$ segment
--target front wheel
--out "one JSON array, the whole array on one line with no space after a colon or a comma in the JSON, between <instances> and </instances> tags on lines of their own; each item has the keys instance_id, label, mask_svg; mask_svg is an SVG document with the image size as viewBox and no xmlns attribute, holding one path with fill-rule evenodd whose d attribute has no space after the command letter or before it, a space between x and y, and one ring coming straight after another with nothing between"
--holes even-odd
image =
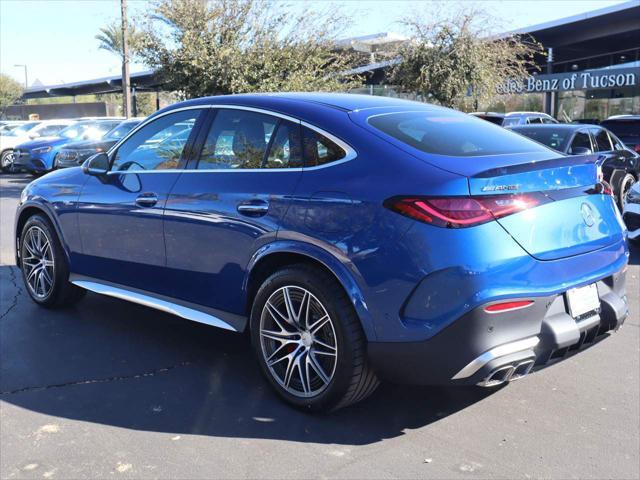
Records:
<instances>
[{"instance_id":1,"label":"front wheel","mask_svg":"<svg viewBox=\"0 0 640 480\"><path fill-rule=\"evenodd\" d=\"M368 365L366 355L366 340L357 316L343 289L333 277L319 268L301 264L282 269L270 276L259 289L254 302L251 315L251 331L252 343L262 370L269 382L281 397L294 406L314 411L325 411L334 410L359 401L371 394L379 383L375 374Z\"/></svg>"},{"instance_id":2,"label":"front wheel","mask_svg":"<svg viewBox=\"0 0 640 480\"><path fill-rule=\"evenodd\" d=\"M44 215L36 214L29 218L23 227L20 239L20 265L25 285L30 297L41 306L49 308L70 306L80 300L86 291L68 282L69 274L68 264L61 244L52 225Z\"/></svg>"},{"instance_id":3,"label":"front wheel","mask_svg":"<svg viewBox=\"0 0 640 480\"><path fill-rule=\"evenodd\" d=\"M14 169L14 163L15 155L13 150L4 151L0 157L0 164L2 172L9 173L13 173Z\"/></svg>"}]
</instances>

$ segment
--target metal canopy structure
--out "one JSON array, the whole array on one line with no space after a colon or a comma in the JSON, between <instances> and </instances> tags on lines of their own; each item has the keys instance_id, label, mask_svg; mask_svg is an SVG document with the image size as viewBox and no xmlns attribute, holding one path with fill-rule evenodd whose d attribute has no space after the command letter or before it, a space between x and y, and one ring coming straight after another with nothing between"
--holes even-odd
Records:
<instances>
[{"instance_id":1,"label":"metal canopy structure","mask_svg":"<svg viewBox=\"0 0 640 480\"><path fill-rule=\"evenodd\" d=\"M28 99L67 96L73 96L91 94L118 93L122 93L122 76L118 75L83 81L67 83L55 85L31 87L25 90L22 99ZM153 70L148 70L143 72L133 73L130 75L132 87L138 92L145 91L157 91L161 89L163 83L159 79Z\"/></svg>"}]
</instances>

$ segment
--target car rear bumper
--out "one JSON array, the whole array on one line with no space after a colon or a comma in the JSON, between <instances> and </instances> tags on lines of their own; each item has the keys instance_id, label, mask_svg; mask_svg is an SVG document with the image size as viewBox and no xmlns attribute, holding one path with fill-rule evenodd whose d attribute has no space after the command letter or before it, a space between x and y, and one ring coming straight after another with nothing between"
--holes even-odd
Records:
<instances>
[{"instance_id":1,"label":"car rear bumper","mask_svg":"<svg viewBox=\"0 0 640 480\"><path fill-rule=\"evenodd\" d=\"M429 339L418 342L370 342L368 350L369 358L374 368L382 378L397 382L415 384L494 385L519 378L534 370L547 366L595 343L620 327L628 316L628 308L625 290L626 267L620 271L597 282L600 301L600 311L577 321L568 314L564 293L539 297L521 296L535 302L526 308L497 314L485 312L486 304L472 310Z\"/></svg>"}]
</instances>

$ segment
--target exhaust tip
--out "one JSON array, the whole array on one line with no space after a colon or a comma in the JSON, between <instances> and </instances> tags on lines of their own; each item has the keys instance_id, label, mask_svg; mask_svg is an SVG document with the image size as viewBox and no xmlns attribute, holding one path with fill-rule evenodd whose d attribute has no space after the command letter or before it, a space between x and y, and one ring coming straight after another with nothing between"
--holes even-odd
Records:
<instances>
[{"instance_id":1,"label":"exhaust tip","mask_svg":"<svg viewBox=\"0 0 640 480\"><path fill-rule=\"evenodd\" d=\"M482 381L477 385L484 387L494 387L502 384L510 380L516 368L512 365L508 365L499 368L493 371Z\"/></svg>"},{"instance_id":2,"label":"exhaust tip","mask_svg":"<svg viewBox=\"0 0 640 480\"><path fill-rule=\"evenodd\" d=\"M520 379L530 373L530 372L534 365L534 360L532 359L520 363L516 365L514 370L509 381L515 381Z\"/></svg>"}]
</instances>

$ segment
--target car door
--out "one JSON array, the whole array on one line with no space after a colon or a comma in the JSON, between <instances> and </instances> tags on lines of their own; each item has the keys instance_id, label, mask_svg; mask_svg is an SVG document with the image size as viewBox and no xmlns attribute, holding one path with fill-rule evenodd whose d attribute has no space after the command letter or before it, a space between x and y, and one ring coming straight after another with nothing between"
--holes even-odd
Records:
<instances>
[{"instance_id":1,"label":"car door","mask_svg":"<svg viewBox=\"0 0 640 480\"><path fill-rule=\"evenodd\" d=\"M74 269L78 274L165 295L169 294L165 273L166 260L163 230L163 211L167 196L185 166L189 149L206 109L198 108L188 108L162 115L141 127L127 138L110 153L111 170L104 176L89 176L79 198L78 222L82 251L74 261Z\"/></svg>"},{"instance_id":2,"label":"car door","mask_svg":"<svg viewBox=\"0 0 640 480\"><path fill-rule=\"evenodd\" d=\"M299 121L266 112L226 107L212 110L207 134L203 136L197 161L176 182L167 201L165 213L165 231L167 262L175 285L180 285L181 299L215 309L239 314L244 312L242 288L247 266L255 252L262 246L275 240L279 225L302 173L302 159Z\"/></svg>"}]
</instances>

